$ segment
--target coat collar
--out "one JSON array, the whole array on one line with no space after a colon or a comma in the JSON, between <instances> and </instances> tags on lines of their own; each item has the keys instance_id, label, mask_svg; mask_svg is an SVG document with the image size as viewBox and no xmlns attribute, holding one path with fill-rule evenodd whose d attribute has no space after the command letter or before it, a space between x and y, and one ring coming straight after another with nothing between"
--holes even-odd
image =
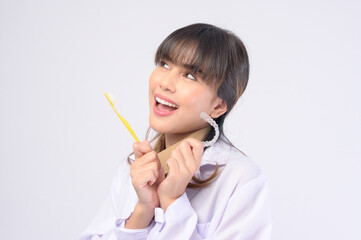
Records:
<instances>
[{"instance_id":1,"label":"coat collar","mask_svg":"<svg viewBox=\"0 0 361 240\"><path fill-rule=\"evenodd\" d=\"M168 171L168 166L166 162L170 157L172 153L172 151L178 147L181 144L182 140L164 149L165 145L165 139L163 134L159 136L156 142L153 146L154 151L158 152L158 157L160 161L164 171L167 175ZM207 127L200 129L188 134L184 139L187 138L193 138L199 140L197 141L202 141L207 135L211 128L211 126L207 126Z\"/></svg>"},{"instance_id":2,"label":"coat collar","mask_svg":"<svg viewBox=\"0 0 361 240\"><path fill-rule=\"evenodd\" d=\"M231 147L227 142L226 138L222 135L221 135L217 141L211 146L206 148L204 151L201 161L200 168L202 168L202 166L209 165L214 165L214 166L218 163L219 166L224 165L226 165L231 149ZM135 156L134 158L134 153L129 157L131 162L134 162ZM198 173L201 170L197 170ZM155 144L151 144L153 145L152 148Z\"/></svg>"},{"instance_id":3,"label":"coat collar","mask_svg":"<svg viewBox=\"0 0 361 240\"><path fill-rule=\"evenodd\" d=\"M201 164L199 170L198 168L194 175L197 179L204 179L202 172L207 170L207 166L212 168L213 170L215 167L217 163L219 167L226 165L226 164L228 160L231 148L231 147L227 142L227 141L223 135L221 135L219 139L211 146L205 149L201 160Z\"/></svg>"},{"instance_id":4,"label":"coat collar","mask_svg":"<svg viewBox=\"0 0 361 240\"><path fill-rule=\"evenodd\" d=\"M201 167L205 165L216 165L216 161L219 165L225 165L227 162L229 154L231 147L227 142L226 138L222 135L213 145L205 149L202 158L201 163Z\"/></svg>"}]
</instances>

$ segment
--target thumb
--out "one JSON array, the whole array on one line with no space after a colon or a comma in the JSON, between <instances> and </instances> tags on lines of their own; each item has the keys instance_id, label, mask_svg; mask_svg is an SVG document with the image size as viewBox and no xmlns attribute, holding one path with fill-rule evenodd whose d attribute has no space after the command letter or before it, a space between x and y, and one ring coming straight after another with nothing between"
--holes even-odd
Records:
<instances>
[{"instance_id":1,"label":"thumb","mask_svg":"<svg viewBox=\"0 0 361 240\"><path fill-rule=\"evenodd\" d=\"M134 142L133 145L134 154L136 159L140 158L141 157L145 154L153 150L150 144L147 140L142 141L144 142Z\"/></svg>"}]
</instances>

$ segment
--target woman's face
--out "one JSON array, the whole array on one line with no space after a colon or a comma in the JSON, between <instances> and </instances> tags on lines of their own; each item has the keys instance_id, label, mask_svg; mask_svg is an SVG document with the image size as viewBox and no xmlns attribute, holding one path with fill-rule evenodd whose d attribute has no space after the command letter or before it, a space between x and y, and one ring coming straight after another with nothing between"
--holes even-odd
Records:
<instances>
[{"instance_id":1,"label":"woman's face","mask_svg":"<svg viewBox=\"0 0 361 240\"><path fill-rule=\"evenodd\" d=\"M199 76L194 76L184 67L175 65L168 61L162 61L153 71L149 79L149 100L150 110L149 121L152 128L158 132L163 133L185 133L197 130L208 125L200 116L200 112L207 112L213 119L226 112L226 103L218 97L215 90L204 83Z\"/></svg>"}]
</instances>

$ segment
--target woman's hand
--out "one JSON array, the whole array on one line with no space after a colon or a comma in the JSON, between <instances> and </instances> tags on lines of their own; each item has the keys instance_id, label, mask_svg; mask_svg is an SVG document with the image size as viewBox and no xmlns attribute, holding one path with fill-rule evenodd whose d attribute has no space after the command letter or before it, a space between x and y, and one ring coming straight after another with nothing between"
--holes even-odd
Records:
<instances>
[{"instance_id":1,"label":"woman's hand","mask_svg":"<svg viewBox=\"0 0 361 240\"><path fill-rule=\"evenodd\" d=\"M203 152L203 146L202 142L192 138L188 138L183 141L177 148L173 150L171 156L167 161L169 172L166 178L162 181L158 187L158 194L160 201L161 206L164 211L180 196L185 192L186 187L197 170L199 169Z\"/></svg>"},{"instance_id":2,"label":"woman's hand","mask_svg":"<svg viewBox=\"0 0 361 240\"><path fill-rule=\"evenodd\" d=\"M135 161L131 165L130 169L130 173L132 180L132 184L138 196L138 205L140 205L145 209L154 209L160 205L159 198L157 192L157 188L160 183L164 180L165 176L156 152L152 150L152 148L148 141L144 140L146 141L141 142L137 142L133 144L133 148L135 156Z\"/></svg>"}]
</instances>

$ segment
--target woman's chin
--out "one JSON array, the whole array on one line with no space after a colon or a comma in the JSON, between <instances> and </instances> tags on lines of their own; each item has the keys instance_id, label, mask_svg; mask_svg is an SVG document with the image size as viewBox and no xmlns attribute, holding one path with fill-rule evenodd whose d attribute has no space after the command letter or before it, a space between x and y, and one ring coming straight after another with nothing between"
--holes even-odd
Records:
<instances>
[{"instance_id":1,"label":"woman's chin","mask_svg":"<svg viewBox=\"0 0 361 240\"><path fill-rule=\"evenodd\" d=\"M175 125L173 123L172 126L168 126L170 125L164 122L161 122L154 119L150 119L149 121L150 127L154 130L159 133L163 133L168 134L180 132L178 131L180 130L173 126Z\"/></svg>"},{"instance_id":2,"label":"woman's chin","mask_svg":"<svg viewBox=\"0 0 361 240\"><path fill-rule=\"evenodd\" d=\"M160 121L155 120L150 117L149 120L150 127L155 131L159 133L164 133L168 132L165 130L167 130L165 126L163 126L165 125L159 122Z\"/></svg>"},{"instance_id":3,"label":"woman's chin","mask_svg":"<svg viewBox=\"0 0 361 240\"><path fill-rule=\"evenodd\" d=\"M208 125L208 124L203 121L201 118L199 122L192 121L189 121L189 119L183 119L180 121L175 121L173 118L172 120L158 119L157 117L149 115L149 123L151 128L157 132L160 133L170 134L185 133L194 131L204 127ZM194 126L192 127L189 126Z\"/></svg>"}]
</instances>

